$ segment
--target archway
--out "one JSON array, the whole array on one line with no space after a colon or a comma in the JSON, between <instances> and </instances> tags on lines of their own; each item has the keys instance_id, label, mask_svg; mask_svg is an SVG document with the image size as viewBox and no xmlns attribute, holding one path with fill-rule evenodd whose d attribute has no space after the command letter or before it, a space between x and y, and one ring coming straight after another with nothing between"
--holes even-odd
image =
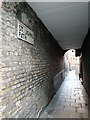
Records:
<instances>
[{"instance_id":1,"label":"archway","mask_svg":"<svg viewBox=\"0 0 90 120\"><path fill-rule=\"evenodd\" d=\"M76 50L72 49L68 50L67 53L66 51L64 55L65 67L65 74L66 76L68 72L73 70L74 72L75 70L75 75L76 73L79 77L80 69L80 57L78 56L77 58L75 55Z\"/></svg>"}]
</instances>

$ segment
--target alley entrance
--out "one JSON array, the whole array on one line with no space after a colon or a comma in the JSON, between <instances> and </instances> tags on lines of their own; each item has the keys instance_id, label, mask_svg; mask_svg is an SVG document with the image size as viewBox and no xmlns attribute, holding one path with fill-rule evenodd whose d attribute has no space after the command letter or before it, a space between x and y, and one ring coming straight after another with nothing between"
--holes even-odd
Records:
<instances>
[{"instance_id":1,"label":"alley entrance","mask_svg":"<svg viewBox=\"0 0 90 120\"><path fill-rule=\"evenodd\" d=\"M75 72L75 70L71 70L73 71L70 71L64 81L59 89L53 98L50 103L45 110L41 115L41 118L88 118L88 97L86 92L78 77L78 76Z\"/></svg>"}]
</instances>

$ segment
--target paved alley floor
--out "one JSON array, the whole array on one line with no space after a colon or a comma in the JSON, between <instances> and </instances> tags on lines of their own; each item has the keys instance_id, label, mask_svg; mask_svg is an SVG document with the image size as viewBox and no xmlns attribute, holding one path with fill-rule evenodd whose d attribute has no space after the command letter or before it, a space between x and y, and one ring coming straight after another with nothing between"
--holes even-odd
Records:
<instances>
[{"instance_id":1,"label":"paved alley floor","mask_svg":"<svg viewBox=\"0 0 90 120\"><path fill-rule=\"evenodd\" d=\"M75 71L70 71L68 75L66 77L64 81L61 86L57 92L54 96L50 103L45 110L41 115L40 118L88 118L88 98L87 94L78 77L75 73Z\"/></svg>"}]
</instances>

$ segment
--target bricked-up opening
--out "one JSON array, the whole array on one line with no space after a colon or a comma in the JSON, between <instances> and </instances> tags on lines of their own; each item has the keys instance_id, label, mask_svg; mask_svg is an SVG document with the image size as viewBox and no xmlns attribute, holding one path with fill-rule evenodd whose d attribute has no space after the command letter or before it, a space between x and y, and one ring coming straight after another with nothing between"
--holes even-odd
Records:
<instances>
[{"instance_id":1,"label":"bricked-up opening","mask_svg":"<svg viewBox=\"0 0 90 120\"><path fill-rule=\"evenodd\" d=\"M64 55L65 63L65 74L66 76L68 72L74 70L77 75L79 76L80 72L80 57L76 57L75 54L76 51L73 49L68 50Z\"/></svg>"},{"instance_id":2,"label":"bricked-up opening","mask_svg":"<svg viewBox=\"0 0 90 120\"><path fill-rule=\"evenodd\" d=\"M0 54L1 59L2 63L2 70L0 73L1 77L0 84L0 96L1 96L0 100L1 104L0 111L0 117L3 118L21 118L38 118L39 115L42 110L47 106L54 94L57 90L61 84L64 79L64 62L63 51L62 49L51 34L47 29L42 22L37 16L36 14L29 5L25 2L4 2L3 1L0 13L1 11L0 21L1 25L0 38L2 40L1 45L2 54ZM18 20L27 27L26 29L32 31L34 38L33 37L34 41L32 45L30 41L25 41L25 37L26 38L24 35L22 40L22 36L17 36L17 32ZM25 32L25 29L23 28L24 30L21 31L20 34Z\"/></svg>"}]
</instances>

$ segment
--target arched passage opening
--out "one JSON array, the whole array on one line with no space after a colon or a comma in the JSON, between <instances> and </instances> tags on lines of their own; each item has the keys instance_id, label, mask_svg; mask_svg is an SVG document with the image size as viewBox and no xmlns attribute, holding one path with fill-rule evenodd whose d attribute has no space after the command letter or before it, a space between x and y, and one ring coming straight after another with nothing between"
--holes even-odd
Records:
<instances>
[{"instance_id":1,"label":"arched passage opening","mask_svg":"<svg viewBox=\"0 0 90 120\"><path fill-rule=\"evenodd\" d=\"M71 49L67 51L66 53L65 51L64 58L65 63L64 61L65 67L65 75L67 75L69 71L74 71L76 75L77 74L79 78L80 68L80 56L76 57L75 55L76 51L77 50Z\"/></svg>"}]
</instances>

